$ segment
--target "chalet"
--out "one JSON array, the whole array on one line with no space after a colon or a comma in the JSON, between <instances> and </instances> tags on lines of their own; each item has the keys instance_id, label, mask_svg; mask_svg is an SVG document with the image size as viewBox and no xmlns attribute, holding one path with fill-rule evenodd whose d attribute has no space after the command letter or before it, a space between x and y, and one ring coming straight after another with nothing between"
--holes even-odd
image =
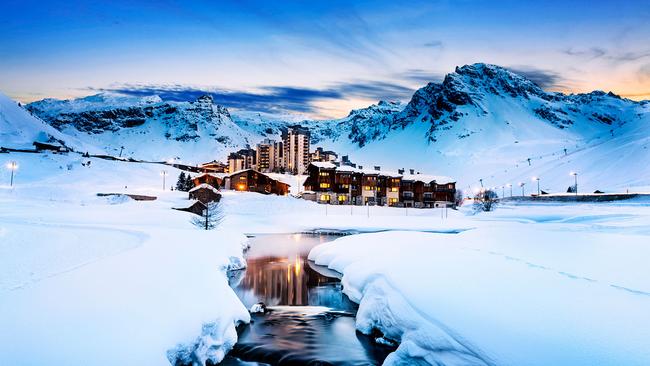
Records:
<instances>
[{"instance_id":1,"label":"chalet","mask_svg":"<svg viewBox=\"0 0 650 366\"><path fill-rule=\"evenodd\" d=\"M207 183L203 183L193 188L189 192L189 198L197 200L205 204L212 202L218 202L221 198L221 193L214 187Z\"/></svg>"},{"instance_id":2,"label":"chalet","mask_svg":"<svg viewBox=\"0 0 650 366\"><path fill-rule=\"evenodd\" d=\"M224 185L225 189L230 189L238 191L244 191L255 192L265 194L287 195L289 191L289 185L276 179L274 179L268 175L252 169L245 169L232 173L225 177Z\"/></svg>"},{"instance_id":3,"label":"chalet","mask_svg":"<svg viewBox=\"0 0 650 366\"><path fill-rule=\"evenodd\" d=\"M195 186L198 186L205 183L211 185L212 187L219 188L223 185L223 181L226 174L224 173L202 173L192 179Z\"/></svg>"},{"instance_id":4,"label":"chalet","mask_svg":"<svg viewBox=\"0 0 650 366\"><path fill-rule=\"evenodd\" d=\"M373 170L363 169L363 167L339 166L330 162L312 162L308 167L307 172L308 176L303 186L308 193L302 196L307 199L313 199L320 203L337 204L372 205L407 207L429 208L453 205L455 193L455 183L448 177L417 174L411 169L411 174L396 173L383 171L376 165Z\"/></svg>"},{"instance_id":5,"label":"chalet","mask_svg":"<svg viewBox=\"0 0 650 366\"><path fill-rule=\"evenodd\" d=\"M207 163L201 164L200 168L203 172L210 173L224 173L228 170L228 165L218 161L214 160L212 161Z\"/></svg>"}]
</instances>

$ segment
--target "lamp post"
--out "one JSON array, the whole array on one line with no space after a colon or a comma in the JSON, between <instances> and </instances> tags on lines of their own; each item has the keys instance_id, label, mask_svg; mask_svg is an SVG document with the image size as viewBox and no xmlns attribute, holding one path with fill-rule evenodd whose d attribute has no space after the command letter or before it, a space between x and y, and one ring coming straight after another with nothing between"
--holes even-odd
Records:
<instances>
[{"instance_id":1,"label":"lamp post","mask_svg":"<svg viewBox=\"0 0 650 366\"><path fill-rule=\"evenodd\" d=\"M14 173L18 168L18 164L14 161L10 161L12 162L7 163L6 167L11 171L10 186L11 187L13 187Z\"/></svg>"},{"instance_id":2,"label":"lamp post","mask_svg":"<svg viewBox=\"0 0 650 366\"><path fill-rule=\"evenodd\" d=\"M575 195L577 196L578 183L577 180L578 173L576 172L571 172L570 175L574 176L575 181L574 190Z\"/></svg>"},{"instance_id":3,"label":"lamp post","mask_svg":"<svg viewBox=\"0 0 650 366\"><path fill-rule=\"evenodd\" d=\"M165 190L166 186L165 177L166 179L167 172L166 170L162 170L160 174L161 174L163 181L163 191Z\"/></svg>"},{"instance_id":4,"label":"lamp post","mask_svg":"<svg viewBox=\"0 0 650 366\"><path fill-rule=\"evenodd\" d=\"M537 181L537 188L538 194L536 195L540 196L540 178L538 177L533 177L532 179L533 181Z\"/></svg>"},{"instance_id":5,"label":"lamp post","mask_svg":"<svg viewBox=\"0 0 650 366\"><path fill-rule=\"evenodd\" d=\"M510 183L506 185L510 188L510 197L511 197L513 196L512 191L512 184L511 185Z\"/></svg>"},{"instance_id":6,"label":"lamp post","mask_svg":"<svg viewBox=\"0 0 650 366\"><path fill-rule=\"evenodd\" d=\"M522 197L525 196L525 183L521 182L519 184L520 188L521 186L522 192Z\"/></svg>"},{"instance_id":7,"label":"lamp post","mask_svg":"<svg viewBox=\"0 0 650 366\"><path fill-rule=\"evenodd\" d=\"M500 198L505 198L505 185L504 185L500 188L502 188L502 197Z\"/></svg>"}]
</instances>

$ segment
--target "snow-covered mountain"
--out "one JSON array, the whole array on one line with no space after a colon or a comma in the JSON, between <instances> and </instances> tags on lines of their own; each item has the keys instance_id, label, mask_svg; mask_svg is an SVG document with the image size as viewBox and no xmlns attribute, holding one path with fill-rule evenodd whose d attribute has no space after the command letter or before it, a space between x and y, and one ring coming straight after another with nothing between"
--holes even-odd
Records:
<instances>
[{"instance_id":1,"label":"snow-covered mountain","mask_svg":"<svg viewBox=\"0 0 650 366\"><path fill-rule=\"evenodd\" d=\"M229 112L225 107L214 104L211 96L205 95L192 102L164 102L157 96L135 97L109 93L103 93L87 97L70 100L47 99L29 104L26 108L62 132L103 148L109 153L116 154L124 147L123 156L132 156L141 159L166 160L172 158L176 158L193 163L221 158L229 151L240 148L258 141L260 135L259 131L250 131L240 128L233 120Z\"/></svg>"},{"instance_id":2,"label":"snow-covered mountain","mask_svg":"<svg viewBox=\"0 0 650 366\"><path fill-rule=\"evenodd\" d=\"M38 118L32 115L16 102L12 100L0 92L0 147L14 148L19 149L34 149L33 143L38 142L75 149L93 149L85 144L78 139L67 135L59 131Z\"/></svg>"},{"instance_id":3,"label":"snow-covered mountain","mask_svg":"<svg viewBox=\"0 0 650 366\"><path fill-rule=\"evenodd\" d=\"M637 102L599 91L583 94L566 94L546 92L526 78L495 65L475 64L457 68L455 72L447 75L442 83L431 83L415 92L411 100L403 109L374 106L339 120L321 122L321 133L316 135L322 145L351 156L353 160L366 165L380 165L390 168L412 168L456 177L466 189L479 186L481 178L485 186L500 186L508 183L529 182L532 175L541 177L542 189L557 192L566 189L571 183L570 170L578 171L585 189L622 189L630 187L650 187L650 171L644 163L650 156L648 149L650 134L650 102Z\"/></svg>"},{"instance_id":4,"label":"snow-covered mountain","mask_svg":"<svg viewBox=\"0 0 650 366\"><path fill-rule=\"evenodd\" d=\"M209 95L192 102L163 102L158 96L135 97L112 94L103 94L67 101L48 99L30 104L26 108L64 133L105 149L108 153L117 153L123 145L125 155L143 159L163 159L178 157L192 163L225 158L229 152L267 137L278 138L282 128L289 123L301 122L312 130L312 143L350 156L352 160L364 165L378 165L388 169L407 168L455 177L465 189L473 189L482 179L484 186L500 186L507 183L529 182L531 176L541 176L541 188L553 192L563 191L572 183L568 171L578 170L582 187L588 190L650 189L650 170L644 165L650 156L650 101L637 102L599 91L583 94L565 94L545 91L528 79L498 66L478 63L457 68L440 83L431 83L416 91L408 103L384 102L354 111L344 118L333 120L302 120L302 116L272 115L248 111L229 112L226 108L214 104Z\"/></svg>"}]
</instances>

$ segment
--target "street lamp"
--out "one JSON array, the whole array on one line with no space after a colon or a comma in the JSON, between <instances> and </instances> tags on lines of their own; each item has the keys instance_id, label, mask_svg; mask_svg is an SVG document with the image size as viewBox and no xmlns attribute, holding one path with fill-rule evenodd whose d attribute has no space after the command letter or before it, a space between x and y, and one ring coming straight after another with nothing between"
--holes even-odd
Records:
<instances>
[{"instance_id":1,"label":"street lamp","mask_svg":"<svg viewBox=\"0 0 650 366\"><path fill-rule=\"evenodd\" d=\"M522 197L525 196L525 184L524 182L520 182L519 185L521 187L522 191Z\"/></svg>"},{"instance_id":2,"label":"street lamp","mask_svg":"<svg viewBox=\"0 0 650 366\"><path fill-rule=\"evenodd\" d=\"M574 190L575 195L577 196L577 192L578 184L577 179L578 173L576 172L571 172L570 175L574 176L575 181Z\"/></svg>"},{"instance_id":3,"label":"street lamp","mask_svg":"<svg viewBox=\"0 0 650 366\"><path fill-rule=\"evenodd\" d=\"M7 163L6 168L7 166L7 169L11 170L11 175L10 186L13 187L14 173L18 168L18 164L14 161L10 161L12 162Z\"/></svg>"},{"instance_id":4,"label":"street lamp","mask_svg":"<svg viewBox=\"0 0 650 366\"><path fill-rule=\"evenodd\" d=\"M512 184L511 185L510 183L506 185L510 188L510 196L511 198L513 194L512 193Z\"/></svg>"},{"instance_id":5,"label":"street lamp","mask_svg":"<svg viewBox=\"0 0 650 366\"><path fill-rule=\"evenodd\" d=\"M166 170L162 170L161 173L160 173L163 179L163 191L165 191L166 186L165 182L165 178L167 174L167 171Z\"/></svg>"},{"instance_id":6,"label":"street lamp","mask_svg":"<svg viewBox=\"0 0 650 366\"><path fill-rule=\"evenodd\" d=\"M536 195L540 196L540 178L538 177L534 177L533 176L532 181L537 181L537 186L538 194Z\"/></svg>"}]
</instances>

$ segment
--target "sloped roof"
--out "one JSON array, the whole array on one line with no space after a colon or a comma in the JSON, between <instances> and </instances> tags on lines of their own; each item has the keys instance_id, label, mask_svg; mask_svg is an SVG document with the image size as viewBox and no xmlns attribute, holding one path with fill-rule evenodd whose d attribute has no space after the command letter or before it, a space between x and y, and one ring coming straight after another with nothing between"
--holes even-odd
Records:
<instances>
[{"instance_id":1,"label":"sloped roof","mask_svg":"<svg viewBox=\"0 0 650 366\"><path fill-rule=\"evenodd\" d=\"M219 190L215 188L211 185L207 183L203 183L189 190L190 193L196 191L200 189L208 189L213 191L214 193L219 194L220 194Z\"/></svg>"}]
</instances>

